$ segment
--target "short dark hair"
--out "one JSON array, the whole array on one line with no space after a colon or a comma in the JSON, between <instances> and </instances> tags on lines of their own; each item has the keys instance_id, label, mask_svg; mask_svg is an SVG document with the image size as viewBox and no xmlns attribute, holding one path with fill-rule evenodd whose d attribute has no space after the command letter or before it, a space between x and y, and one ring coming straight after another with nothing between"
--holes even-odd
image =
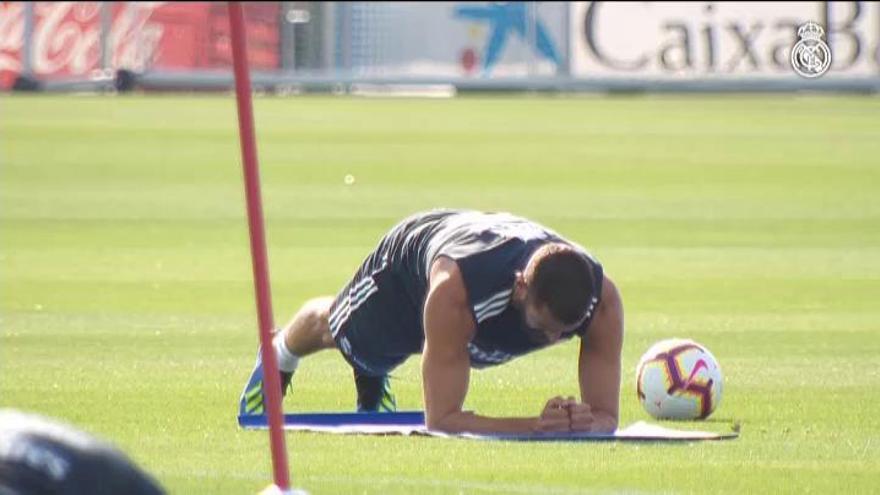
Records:
<instances>
[{"instance_id":1,"label":"short dark hair","mask_svg":"<svg viewBox=\"0 0 880 495\"><path fill-rule=\"evenodd\" d=\"M594 293L594 280L592 267L585 256L569 246L557 242L540 247L534 254L524 274L529 293L539 304L546 305L554 316L564 324L575 324L582 320L585 316Z\"/></svg>"},{"instance_id":2,"label":"short dark hair","mask_svg":"<svg viewBox=\"0 0 880 495\"><path fill-rule=\"evenodd\" d=\"M9 409L0 409L0 494L10 495L61 493L75 495L108 495L115 494L144 495L162 495L166 492L151 475L141 469L125 454L115 446L61 421L35 414Z\"/></svg>"}]
</instances>

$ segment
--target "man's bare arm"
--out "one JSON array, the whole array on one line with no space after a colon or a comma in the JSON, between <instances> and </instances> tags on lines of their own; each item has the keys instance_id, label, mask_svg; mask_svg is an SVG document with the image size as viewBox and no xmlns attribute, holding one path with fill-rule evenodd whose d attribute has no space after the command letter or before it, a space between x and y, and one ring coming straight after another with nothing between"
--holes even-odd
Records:
<instances>
[{"instance_id":1,"label":"man's bare arm","mask_svg":"<svg viewBox=\"0 0 880 495\"><path fill-rule=\"evenodd\" d=\"M610 279L606 277L603 283L603 296L594 318L581 342L579 358L579 380L582 402L589 405L588 411L592 416L592 424L588 427L592 431L610 432L616 429L618 422L621 368L621 355L623 339L623 308L621 298L616 287Z\"/></svg>"},{"instance_id":2,"label":"man's bare arm","mask_svg":"<svg viewBox=\"0 0 880 495\"><path fill-rule=\"evenodd\" d=\"M426 300L424 311L425 342L422 361L423 390L427 428L447 432L522 433L537 431L566 431L570 429L569 415L561 398L550 399L541 416L520 418L493 418L462 411L469 381L470 361L467 346L476 331L476 325L468 306L467 294L457 263L447 258L439 258L432 266L429 291Z\"/></svg>"}]
</instances>

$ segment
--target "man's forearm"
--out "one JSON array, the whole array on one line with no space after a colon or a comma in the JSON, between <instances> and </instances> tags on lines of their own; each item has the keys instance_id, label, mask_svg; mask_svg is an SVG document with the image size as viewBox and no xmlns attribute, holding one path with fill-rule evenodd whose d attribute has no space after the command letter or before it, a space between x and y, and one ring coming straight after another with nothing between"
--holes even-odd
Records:
<instances>
[{"instance_id":1,"label":"man's forearm","mask_svg":"<svg viewBox=\"0 0 880 495\"><path fill-rule=\"evenodd\" d=\"M538 418L534 417L506 418L500 418L480 416L470 412L455 412L442 417L433 424L428 425L429 429L451 433L461 433L465 432L476 433L530 433L535 431Z\"/></svg>"}]
</instances>

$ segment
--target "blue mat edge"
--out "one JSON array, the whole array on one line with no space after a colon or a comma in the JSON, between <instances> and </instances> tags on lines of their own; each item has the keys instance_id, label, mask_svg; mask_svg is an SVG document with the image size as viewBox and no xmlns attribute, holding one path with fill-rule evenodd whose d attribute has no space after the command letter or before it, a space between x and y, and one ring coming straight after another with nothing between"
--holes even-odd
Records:
<instances>
[{"instance_id":1,"label":"blue mat edge","mask_svg":"<svg viewBox=\"0 0 880 495\"><path fill-rule=\"evenodd\" d=\"M354 424L411 426L415 427L424 425L424 411L401 411L392 413L363 412L341 413L297 413L284 415L284 425L305 425L331 427L336 427ZM487 435L469 434L449 435L437 432L422 432L423 435L440 437L523 442L524 441L629 441L652 442L684 442L730 440L738 438L738 431L727 433L716 433L716 437L699 439L687 438L659 438L651 436L635 436L621 437L613 434L575 433L498 434ZM238 423L243 428L267 428L269 423L265 415L238 415Z\"/></svg>"},{"instance_id":2,"label":"blue mat edge","mask_svg":"<svg viewBox=\"0 0 880 495\"><path fill-rule=\"evenodd\" d=\"M324 413L302 413L284 414L284 425L308 424L318 426L342 426L354 424L419 426L424 424L425 420L423 411L402 411L393 413L381 412ZM242 415L238 416L239 425L243 427L268 427L268 421L265 415Z\"/></svg>"}]
</instances>

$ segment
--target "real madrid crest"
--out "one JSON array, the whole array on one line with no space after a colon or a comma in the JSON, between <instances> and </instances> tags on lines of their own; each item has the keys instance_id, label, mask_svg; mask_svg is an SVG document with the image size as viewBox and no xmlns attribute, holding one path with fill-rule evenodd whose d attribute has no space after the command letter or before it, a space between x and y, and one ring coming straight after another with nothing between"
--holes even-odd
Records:
<instances>
[{"instance_id":1,"label":"real madrid crest","mask_svg":"<svg viewBox=\"0 0 880 495\"><path fill-rule=\"evenodd\" d=\"M811 21L799 26L798 35L800 39L792 49L790 60L793 69L801 76L807 78L815 78L821 76L829 69L831 62L831 50L822 39L825 29Z\"/></svg>"}]
</instances>

